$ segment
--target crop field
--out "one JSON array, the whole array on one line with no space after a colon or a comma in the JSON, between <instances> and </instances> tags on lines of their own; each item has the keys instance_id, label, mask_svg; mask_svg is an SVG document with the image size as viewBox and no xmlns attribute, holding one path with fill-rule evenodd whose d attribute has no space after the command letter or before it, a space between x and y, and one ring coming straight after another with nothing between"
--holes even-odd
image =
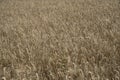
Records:
<instances>
[{"instance_id":1,"label":"crop field","mask_svg":"<svg viewBox=\"0 0 120 80\"><path fill-rule=\"evenodd\" d=\"M120 80L120 0L0 0L0 80Z\"/></svg>"}]
</instances>

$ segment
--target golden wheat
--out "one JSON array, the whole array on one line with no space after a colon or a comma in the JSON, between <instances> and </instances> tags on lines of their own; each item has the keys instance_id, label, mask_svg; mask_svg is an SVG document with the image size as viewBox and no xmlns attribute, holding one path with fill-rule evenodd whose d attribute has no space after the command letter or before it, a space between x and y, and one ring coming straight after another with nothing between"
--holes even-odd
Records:
<instances>
[{"instance_id":1,"label":"golden wheat","mask_svg":"<svg viewBox=\"0 0 120 80\"><path fill-rule=\"evenodd\" d=\"M0 80L120 80L120 0L0 0Z\"/></svg>"}]
</instances>

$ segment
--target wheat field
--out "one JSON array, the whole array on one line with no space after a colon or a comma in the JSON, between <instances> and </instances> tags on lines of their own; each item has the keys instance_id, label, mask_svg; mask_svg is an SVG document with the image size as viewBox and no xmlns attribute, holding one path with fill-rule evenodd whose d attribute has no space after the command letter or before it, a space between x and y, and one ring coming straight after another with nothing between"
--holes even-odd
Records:
<instances>
[{"instance_id":1,"label":"wheat field","mask_svg":"<svg viewBox=\"0 0 120 80\"><path fill-rule=\"evenodd\" d=\"M0 80L120 80L120 0L0 0Z\"/></svg>"}]
</instances>

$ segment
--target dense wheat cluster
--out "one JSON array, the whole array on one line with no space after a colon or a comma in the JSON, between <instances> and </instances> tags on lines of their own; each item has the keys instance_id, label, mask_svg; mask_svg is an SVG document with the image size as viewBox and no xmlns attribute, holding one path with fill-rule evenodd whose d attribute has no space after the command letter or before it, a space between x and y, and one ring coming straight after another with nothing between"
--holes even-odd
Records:
<instances>
[{"instance_id":1,"label":"dense wheat cluster","mask_svg":"<svg viewBox=\"0 0 120 80\"><path fill-rule=\"evenodd\" d=\"M120 0L0 0L0 80L120 80Z\"/></svg>"}]
</instances>

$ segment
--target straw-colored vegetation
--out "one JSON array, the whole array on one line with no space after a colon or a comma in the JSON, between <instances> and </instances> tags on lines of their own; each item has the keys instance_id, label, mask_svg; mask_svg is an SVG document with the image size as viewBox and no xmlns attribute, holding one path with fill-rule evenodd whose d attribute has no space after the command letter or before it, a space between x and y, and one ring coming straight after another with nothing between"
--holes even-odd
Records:
<instances>
[{"instance_id":1,"label":"straw-colored vegetation","mask_svg":"<svg viewBox=\"0 0 120 80\"><path fill-rule=\"evenodd\" d=\"M0 0L0 80L120 80L120 0Z\"/></svg>"}]
</instances>

